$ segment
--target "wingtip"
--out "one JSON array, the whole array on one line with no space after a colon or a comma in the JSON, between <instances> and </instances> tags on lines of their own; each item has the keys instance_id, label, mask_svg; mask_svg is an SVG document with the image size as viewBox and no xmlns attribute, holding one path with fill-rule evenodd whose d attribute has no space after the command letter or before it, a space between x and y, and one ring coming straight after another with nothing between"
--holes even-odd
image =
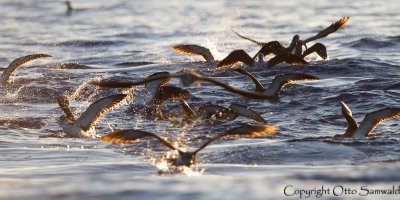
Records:
<instances>
[{"instance_id":1,"label":"wingtip","mask_svg":"<svg viewBox=\"0 0 400 200\"><path fill-rule=\"evenodd\" d=\"M105 135L100 138L101 141L106 142L121 144L130 143L135 143L140 141L140 139L130 139L122 138L115 136Z\"/></svg>"},{"instance_id":2,"label":"wingtip","mask_svg":"<svg viewBox=\"0 0 400 200\"><path fill-rule=\"evenodd\" d=\"M260 137L260 136L276 134L278 132L278 128L272 125L266 124L262 124L264 125L247 125L235 128L229 130L224 133L225 136L236 137Z\"/></svg>"},{"instance_id":3,"label":"wingtip","mask_svg":"<svg viewBox=\"0 0 400 200\"><path fill-rule=\"evenodd\" d=\"M180 44L176 45L170 46L172 47L170 48L176 52L183 53L192 54L192 50L191 52L189 48L190 45Z\"/></svg>"},{"instance_id":4,"label":"wingtip","mask_svg":"<svg viewBox=\"0 0 400 200\"><path fill-rule=\"evenodd\" d=\"M344 112L349 113L350 110L346 103L344 101L340 101L343 113Z\"/></svg>"},{"instance_id":5,"label":"wingtip","mask_svg":"<svg viewBox=\"0 0 400 200\"><path fill-rule=\"evenodd\" d=\"M251 126L251 130L250 135L252 137L257 137L265 135L269 135L276 134L278 132L278 128L272 125L265 124L263 125Z\"/></svg>"},{"instance_id":6,"label":"wingtip","mask_svg":"<svg viewBox=\"0 0 400 200\"><path fill-rule=\"evenodd\" d=\"M126 129L124 130L116 130L108 133L104 135L100 138L101 141L106 142L117 143L121 144L126 143L135 143L141 141L141 138L145 136L142 131L138 130L130 129Z\"/></svg>"},{"instance_id":7,"label":"wingtip","mask_svg":"<svg viewBox=\"0 0 400 200\"><path fill-rule=\"evenodd\" d=\"M277 127L270 125L264 125L264 129L267 134L274 134L278 133L279 129Z\"/></svg>"},{"instance_id":8,"label":"wingtip","mask_svg":"<svg viewBox=\"0 0 400 200\"><path fill-rule=\"evenodd\" d=\"M171 49L175 50L173 51L178 51L182 46L183 45L175 45L171 46Z\"/></svg>"},{"instance_id":9,"label":"wingtip","mask_svg":"<svg viewBox=\"0 0 400 200\"><path fill-rule=\"evenodd\" d=\"M345 16L343 17L338 21L338 25L337 29L339 29L343 27L348 21L350 18L349 16Z\"/></svg>"},{"instance_id":10,"label":"wingtip","mask_svg":"<svg viewBox=\"0 0 400 200\"><path fill-rule=\"evenodd\" d=\"M340 101L341 103L342 109L346 110L347 112L351 112L350 108L349 107L344 101Z\"/></svg>"}]
</instances>

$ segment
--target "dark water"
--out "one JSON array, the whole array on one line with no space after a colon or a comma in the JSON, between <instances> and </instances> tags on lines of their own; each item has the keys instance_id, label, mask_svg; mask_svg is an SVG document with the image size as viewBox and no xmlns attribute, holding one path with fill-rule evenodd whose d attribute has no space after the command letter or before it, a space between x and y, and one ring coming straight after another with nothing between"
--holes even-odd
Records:
<instances>
[{"instance_id":1,"label":"dark water","mask_svg":"<svg viewBox=\"0 0 400 200\"><path fill-rule=\"evenodd\" d=\"M360 123L365 114L389 106L399 106L400 98L400 13L400 4L396 1L338 1L332 2L310 1L201 1L118 1L74 1L75 10L68 16L63 1L0 1L0 67L6 67L13 59L27 54L40 53L51 54L52 58L32 62L13 73L14 87L0 87L0 199L140 199L300 199L299 195L285 196L284 191L291 195L295 189L317 189L323 187L333 189L338 186L355 190L357 194L325 195L319 199L397 199L400 195L365 194L361 187L390 189L400 185L399 119L386 120L373 131L374 137L356 141L349 139L332 139L333 135L344 133L347 124L341 113L340 101L344 100L352 110L354 116ZM277 40L287 44L295 33L307 38L343 16L351 16L350 20L343 29L321 40L328 47L329 61L320 61L315 54L308 57L312 64L295 67L283 64L271 69L247 69L266 86L275 75L285 73L304 73L316 76L321 80L301 82L286 86L277 100L269 101L249 99L235 95L210 84L187 88L193 94L187 101L199 107L206 102L227 106L234 102L249 106L258 112L269 122L280 129L277 135L254 139L222 140L210 146L199 154L200 165L185 173L158 176L158 167L153 163L157 156L163 155L164 150L154 141L125 145L103 143L98 139L38 138L61 129L56 122L62 113L54 99L65 91L77 91L72 105L76 113L80 113L99 97L117 92L96 88L85 83L89 80L103 78L139 79L159 71L177 72L183 68L196 69L209 76L217 77L239 88L252 90L253 86L250 80L231 71L215 71L215 64L198 63L201 58L173 52L169 46L184 43L195 43L209 48L217 59L222 59L232 50L242 48L254 55L259 47L237 37L229 29L233 27L242 33L264 41ZM244 118L212 124L199 122L179 127L168 121L153 121L141 116L132 116L124 112L129 105L123 105L105 115L96 125L98 135L119 128L137 128L154 132L166 137L177 139L181 145L195 146L201 143L194 138L214 135L232 127L253 122ZM62 69L61 63L74 63L72 69Z\"/></svg>"}]
</instances>

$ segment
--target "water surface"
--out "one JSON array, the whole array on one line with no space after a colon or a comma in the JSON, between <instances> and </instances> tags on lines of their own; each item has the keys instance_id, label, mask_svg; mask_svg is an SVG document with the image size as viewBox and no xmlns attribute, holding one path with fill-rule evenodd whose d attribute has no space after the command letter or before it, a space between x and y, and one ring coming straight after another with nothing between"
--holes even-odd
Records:
<instances>
[{"instance_id":1,"label":"water surface","mask_svg":"<svg viewBox=\"0 0 400 200\"><path fill-rule=\"evenodd\" d=\"M323 187L332 189L338 186L355 190L357 194L325 195L319 199L397 199L398 195L363 195L362 185L372 189L399 187L400 177L399 119L393 119L380 124L373 133L374 137L358 141L331 139L334 135L344 133L347 124L341 114L340 101L345 101L352 110L354 116L360 123L365 114L389 106L399 106L400 98L400 34L400 4L396 1L349 1L339 0L333 2L311 1L130 1L72 1L77 9L68 15L64 3L59 1L18 1L2 0L0 4L0 67L5 67L14 59L27 54L46 53L54 57L31 62L12 75L15 87L0 87L0 199L130 199L134 198L161 199L300 199L300 195L286 196L284 190L289 195L296 189L311 190ZM210 84L187 88L193 95L187 100L197 106L210 102L227 107L234 102L249 106L258 112L270 123L279 128L279 134L255 139L221 140L210 146L199 154L200 165L194 166L193 171L199 173L159 175L153 160L166 151L154 141L125 145L102 143L99 139L45 138L39 137L61 129L56 122L62 113L54 99L65 91L76 91L77 95L72 105L76 113L80 113L96 99L119 91L101 89L85 84L90 79L119 77L125 79L139 79L159 71L177 72L183 68L196 69L209 76L214 76L242 89L254 89L250 80L230 71L214 71L215 65L196 62L202 58L173 52L169 46L184 43L193 43L208 47L217 59L221 59L234 49L244 49L252 55L258 51L259 47L234 35L231 31L231 27L246 35L265 41L278 40L287 45L294 34L299 34L305 39L343 16L351 16L350 20L343 29L321 40L327 47L330 60L320 62L315 54L308 57L312 64L295 67L283 64L271 69L248 69L266 86L275 75L285 73L305 73L316 76L321 80L295 83L284 88L279 99L272 101L253 100L235 95ZM181 145L194 146L201 144L195 137L213 135L235 126L253 122L244 118L212 124L199 122L181 127L172 125L171 121L153 121L140 116L132 116L126 113L127 105L123 105L107 114L97 123L96 128L99 135L118 128L137 128L154 132L169 138L177 138ZM78 63L90 69L53 69L48 66L60 63Z\"/></svg>"}]
</instances>

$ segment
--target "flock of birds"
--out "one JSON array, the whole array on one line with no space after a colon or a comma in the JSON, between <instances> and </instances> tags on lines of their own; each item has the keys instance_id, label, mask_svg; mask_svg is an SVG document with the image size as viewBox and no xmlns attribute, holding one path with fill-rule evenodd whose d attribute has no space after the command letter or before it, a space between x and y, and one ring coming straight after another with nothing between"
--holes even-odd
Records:
<instances>
[{"instance_id":1,"label":"flock of birds","mask_svg":"<svg viewBox=\"0 0 400 200\"><path fill-rule=\"evenodd\" d=\"M177 156L168 161L173 166L184 166L189 167L196 163L196 154L211 143L222 138L257 137L277 133L278 129L274 126L268 124L262 116L250 108L244 105L233 103L227 108L217 105L205 105L197 108L184 100L191 95L189 91L176 86L166 85L172 79L178 79L184 87L191 86L198 86L203 82L207 82L223 88L228 91L246 98L263 99L277 98L281 89L287 84L297 81L314 80L319 78L305 74L284 74L276 76L268 87L266 88L249 72L236 63L240 62L252 68L267 68L275 66L280 63L285 62L292 65L307 64L303 57L315 52L323 59L327 59L327 51L325 45L317 43L308 48L306 44L312 41L325 37L341 28L348 21L350 17L343 17L315 35L302 41L299 35L295 35L288 47L282 46L278 41L262 42L246 37L232 29L232 31L240 37L262 46L256 55L251 57L242 49L233 51L221 61L215 60L209 49L198 45L190 44L184 44L172 46L173 50L188 54L200 55L209 63L215 63L218 70L234 66L234 71L251 79L254 83L255 87L254 91L240 89L230 85L220 79L209 77L193 70L183 70L175 73L163 72L157 72L144 79L132 81L94 80L89 83L102 87L115 88L132 88L140 85L144 85L143 89L135 94L117 94L99 99L90 105L80 116L76 116L70 107L68 94L63 94L57 98L58 105L64 113L59 120L59 124L67 137L89 137L94 130L94 126L101 116L124 101L130 104L128 110L137 114L151 113L159 119L182 118L183 122L189 123L196 120L209 120L213 119L224 120L233 120L239 117L245 117L260 123L256 125L245 125L230 129L207 140L198 148L194 151L185 151L173 145L172 140L163 138L154 133L136 129L115 130L100 137L102 141L117 143L130 143L137 142L142 139L154 138L169 148L178 152ZM345 103L341 101L343 114L348 123L348 127L345 133L334 137L351 137L355 139L363 138L369 135L372 131L381 121L400 116L400 107L389 107L367 114L360 125L354 120L350 109ZM33 54L16 59L4 70L1 76L1 87L7 87L12 84L10 77L13 71L25 63L35 59L52 57L46 54ZM162 104L168 100L180 100L176 106L160 111L158 105ZM276 56L267 61L263 58L271 53ZM71 4L67 3L69 13L73 11Z\"/></svg>"}]
</instances>

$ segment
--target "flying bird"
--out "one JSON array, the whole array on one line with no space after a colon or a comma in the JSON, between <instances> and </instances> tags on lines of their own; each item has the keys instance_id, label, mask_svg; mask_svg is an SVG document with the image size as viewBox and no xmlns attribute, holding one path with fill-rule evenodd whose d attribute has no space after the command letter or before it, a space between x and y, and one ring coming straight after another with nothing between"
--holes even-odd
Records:
<instances>
[{"instance_id":1,"label":"flying bird","mask_svg":"<svg viewBox=\"0 0 400 200\"><path fill-rule=\"evenodd\" d=\"M63 95L59 96L57 99L58 104L63 111L65 115L62 115L59 120L59 124L63 130L64 133L71 137L85 137L89 136L89 132L91 131L98 119L111 109L118 105L122 101L128 96L124 94L117 94L100 99L93 103L77 118L76 118L71 109L69 105L69 101L67 96Z\"/></svg>"},{"instance_id":2,"label":"flying bird","mask_svg":"<svg viewBox=\"0 0 400 200\"><path fill-rule=\"evenodd\" d=\"M141 139L152 137L155 138L171 150L175 150L179 153L178 157L171 160L170 161L173 165L178 166L183 166L190 167L194 164L196 164L196 154L200 151L206 147L211 143L219 139L229 137L239 138L240 137L257 137L270 134L274 134L278 131L274 126L268 125L246 125L231 129L216 136L208 140L200 147L194 151L185 151L180 149L176 147L168 141L153 133L140 130L133 129L121 130L114 131L102 136L101 140L106 142L121 143L128 143L137 142Z\"/></svg>"},{"instance_id":3,"label":"flying bird","mask_svg":"<svg viewBox=\"0 0 400 200\"><path fill-rule=\"evenodd\" d=\"M308 49L306 43L328 36L330 34L335 32L341 28L346 24L350 17L346 16L333 23L328 27L321 31L315 35L304 40L301 40L299 35L293 36L292 40L289 46L285 47L277 41L265 42L258 41L242 35L236 31L232 28L233 32L240 37L262 46L262 47L256 55L256 57L259 53L263 53L264 57L271 53L278 55L284 53L284 52L292 54L303 58L311 53L315 52L324 59L327 59L327 55L326 48L323 44L319 43L315 44ZM306 51L303 52L302 48L303 44L306 47Z\"/></svg>"},{"instance_id":4,"label":"flying bird","mask_svg":"<svg viewBox=\"0 0 400 200\"><path fill-rule=\"evenodd\" d=\"M366 137L370 135L370 134L382 121L398 117L400 117L400 107L389 107L385 108L366 114L363 120L359 126L356 120L352 117L352 112L348 106L342 101L341 103L342 109L342 113L348 123L348 127L345 133L341 135L335 135L338 137L350 137L358 139Z\"/></svg>"},{"instance_id":5,"label":"flying bird","mask_svg":"<svg viewBox=\"0 0 400 200\"><path fill-rule=\"evenodd\" d=\"M73 9L70 1L65 1L65 3L67 7L67 14L69 14L75 9Z\"/></svg>"}]
</instances>

